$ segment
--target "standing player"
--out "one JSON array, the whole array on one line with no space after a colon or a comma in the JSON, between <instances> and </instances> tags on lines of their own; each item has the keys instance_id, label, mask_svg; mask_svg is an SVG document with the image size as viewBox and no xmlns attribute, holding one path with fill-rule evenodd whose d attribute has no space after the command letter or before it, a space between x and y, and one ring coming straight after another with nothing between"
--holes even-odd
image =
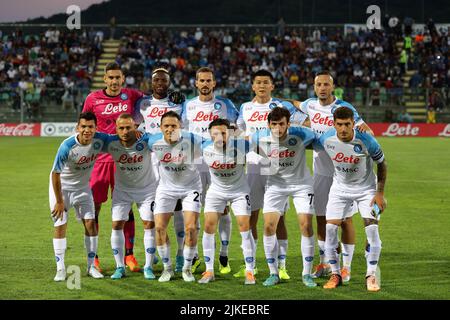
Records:
<instances>
[{"instance_id":1,"label":"standing player","mask_svg":"<svg viewBox=\"0 0 450 320\"><path fill-rule=\"evenodd\" d=\"M135 129L136 129L135 123L131 115L127 113L123 113L118 118L116 122L116 128L117 136L113 136L105 145L103 150L111 154L116 163L115 182L115 186L112 198L112 222L111 245L116 263L116 269L111 278L116 280L125 276L125 270L123 250L125 242L123 228L128 218L128 214L133 204L136 203L142 220L144 225L144 238L145 258L144 275L145 279L151 280L155 279L152 266L156 250L155 241L155 232L153 214L154 201L157 183L151 162L151 153L146 141L137 141Z\"/></svg>"},{"instance_id":2,"label":"standing player","mask_svg":"<svg viewBox=\"0 0 450 320\"><path fill-rule=\"evenodd\" d=\"M198 218L201 206L201 197L202 191L199 173L193 160L201 156L201 137L185 131L181 132L181 118L176 112L168 111L161 118L161 133L151 136L148 140L149 147L158 157L160 169L160 179L156 194L155 217L157 248L159 254L163 262L164 270L159 279L160 282L168 282L173 276L170 249L167 234L167 227L178 201L182 201L185 228L184 263L182 273L183 281L190 282L195 281L191 268L197 245L197 228Z\"/></svg>"},{"instance_id":3,"label":"standing player","mask_svg":"<svg viewBox=\"0 0 450 320\"><path fill-rule=\"evenodd\" d=\"M326 212L326 232L325 253L332 270L332 275L323 288L332 289L340 285L342 280L340 265L336 250L338 243L338 228L348 213L347 208L355 201L363 219L369 248L366 258L367 262L366 283L368 291L380 291L379 280L376 276L376 272L381 250L381 242L379 234L377 214L381 213L385 208L384 189L387 173L387 168L383 153L376 139L371 135L354 130L354 113L349 107L340 107L335 110L333 117L334 121L334 129L328 131L320 137L319 142L332 161L334 168L333 182L330 191ZM377 176L373 171L373 161L377 162ZM379 209L379 213L373 213L376 205Z\"/></svg>"},{"instance_id":4,"label":"standing player","mask_svg":"<svg viewBox=\"0 0 450 320\"><path fill-rule=\"evenodd\" d=\"M312 223L312 217L314 213L314 203L313 182L309 170L306 165L305 152L305 147L309 145L314 141L315 135L310 129L299 127L290 127L291 114L287 109L276 107L268 114L268 123L269 129L258 131L252 137L252 148L269 160L270 168L270 174L267 179L264 201L264 250L271 274L262 285L267 286L273 286L280 281L277 263L278 251L276 229L280 218L284 213L290 196L292 196L298 217L298 221L301 232L301 248L303 264L302 281L308 287L316 287L311 275L314 252L314 241Z\"/></svg>"},{"instance_id":5,"label":"standing player","mask_svg":"<svg viewBox=\"0 0 450 320\"><path fill-rule=\"evenodd\" d=\"M103 278L103 275L94 267L94 259L98 246L98 234L95 225L95 215L92 195L89 185L89 179L95 161L106 139L106 135L96 133L96 116L92 113L88 112L79 114L78 124L76 128L77 134L65 139L59 147L52 169L49 190L50 208L54 222L54 236L53 243L57 267L57 271L54 281L64 281L66 277L66 271L64 261L65 253L67 246L66 234L69 208L74 207L77 219L82 220L85 228L85 246L87 254L88 275L94 278Z\"/></svg>"},{"instance_id":6,"label":"standing player","mask_svg":"<svg viewBox=\"0 0 450 320\"><path fill-rule=\"evenodd\" d=\"M333 113L336 108L340 106L345 106L351 108L354 114L355 125L359 126L359 130L371 132L370 128L365 124L352 105L333 96L334 84L331 74L327 72L322 72L317 74L314 81L314 89L318 98L309 99L300 104L299 109L309 117L309 122L312 129L316 135L320 135L333 128ZM320 264L315 268L314 277L326 276L329 272L329 267L325 262L325 227L326 223L325 214L329 191L332 183L333 167L332 163L326 153L320 150L313 150L313 159L315 208L317 223L317 234L320 258ZM342 271L343 281L347 283L350 279L351 265L355 245L355 233L351 216L349 214L342 224L342 249L343 263L344 267ZM355 206L348 209L355 213Z\"/></svg>"},{"instance_id":7,"label":"standing player","mask_svg":"<svg viewBox=\"0 0 450 320\"><path fill-rule=\"evenodd\" d=\"M98 122L98 131L110 134L115 134L116 122L119 115L123 113L128 113L133 114L135 104L144 94L134 89L122 88L124 81L124 75L119 64L115 62L107 64L105 68L104 81L106 85L106 89L94 91L88 95L84 103L83 112L91 111L96 115ZM95 216L98 232L98 218L101 208L102 203L106 202L108 198L108 191L109 187L114 188L114 176L115 166L111 155L107 154L100 154L95 164L92 176L90 182L95 205ZM126 253L125 254L125 262L132 272L137 272L141 270L133 254L134 238L135 229L134 224L134 216L131 210L129 218L124 227ZM96 267L100 269L98 257L96 257L95 262Z\"/></svg>"},{"instance_id":8,"label":"standing player","mask_svg":"<svg viewBox=\"0 0 450 320\"><path fill-rule=\"evenodd\" d=\"M209 168L211 175L211 184L206 194L205 205L205 229L203 235L203 247L206 269L198 283L207 283L214 280L215 240L215 234L218 221L229 201L238 223L242 241L241 247L243 252L246 270L245 284L255 284L253 265L255 254L255 243L250 230L250 211L251 213L249 194L250 192L245 175L245 157L249 149L249 142L243 139L229 139L232 130L230 123L227 119L215 119L210 123L209 128L211 139L204 142L203 147L203 158Z\"/></svg>"},{"instance_id":9,"label":"standing player","mask_svg":"<svg viewBox=\"0 0 450 320\"><path fill-rule=\"evenodd\" d=\"M177 92L168 93L170 82L170 76L168 70L163 67L158 67L152 71L152 95L148 97L147 96L138 101L136 111L136 121L143 124L146 132L152 134L161 133L160 126L162 115L168 111L173 111L180 115L182 110L181 104L185 98ZM176 258L175 272L181 272L184 264L183 254L184 238L184 225L183 216L181 210L181 203L179 203L174 214L174 226L178 247ZM158 160L154 152L152 158L153 170L158 181L159 179Z\"/></svg>"},{"instance_id":10,"label":"standing player","mask_svg":"<svg viewBox=\"0 0 450 320\"><path fill-rule=\"evenodd\" d=\"M266 70L260 70L252 75L252 88L255 94L255 100L242 104L237 124L239 129L245 131L245 136L250 136L260 130L268 129L267 119L269 112L276 107L280 107L288 109L292 117L298 112L294 106L289 102L274 98L271 95L274 88L274 79L272 74ZM264 196L264 192L267 176L261 174L259 163L262 157L251 151L247 157L247 165L248 181L251 192L250 196L252 211L250 222L254 239L257 243L257 223L259 214L259 210L263 207ZM287 237L287 231L284 222L284 215L282 215L277 228L277 234L279 249L278 264L280 277L284 280L290 279L286 269L286 258L288 242ZM241 277L245 276L245 265L234 277ZM258 272L255 266L255 274Z\"/></svg>"},{"instance_id":11,"label":"standing player","mask_svg":"<svg viewBox=\"0 0 450 320\"><path fill-rule=\"evenodd\" d=\"M186 130L195 134L202 136L205 140L210 138L208 129L209 125L213 120L221 118L228 119L231 123L235 123L239 114L233 103L228 99L214 95L214 90L216 83L213 70L204 67L197 70L195 84L198 91L199 95L187 101L183 105L182 120ZM231 233L231 217L226 211L220 216L219 229L221 243L219 259L220 264L219 269L220 273L227 274L232 271L228 262L228 250ZM207 165L204 162L198 167L201 177L203 193L202 198L204 202L206 192L211 182L210 172ZM193 262L193 273L199 263L199 259Z\"/></svg>"}]
</instances>

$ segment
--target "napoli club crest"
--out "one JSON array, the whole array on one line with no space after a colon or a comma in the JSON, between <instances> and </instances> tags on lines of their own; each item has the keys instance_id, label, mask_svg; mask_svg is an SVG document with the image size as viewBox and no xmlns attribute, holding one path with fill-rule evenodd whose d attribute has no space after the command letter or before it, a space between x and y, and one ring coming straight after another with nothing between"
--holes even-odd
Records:
<instances>
[{"instance_id":1,"label":"napoli club crest","mask_svg":"<svg viewBox=\"0 0 450 320\"><path fill-rule=\"evenodd\" d=\"M275 103L271 103L270 102L269 107L271 110L277 107L277 104Z\"/></svg>"},{"instance_id":2,"label":"napoli club crest","mask_svg":"<svg viewBox=\"0 0 450 320\"><path fill-rule=\"evenodd\" d=\"M291 146L293 146L297 144L297 140L295 138L291 138L288 140L288 144Z\"/></svg>"},{"instance_id":3,"label":"napoli club crest","mask_svg":"<svg viewBox=\"0 0 450 320\"><path fill-rule=\"evenodd\" d=\"M358 153L362 152L362 146L358 144L357 143L354 147L354 151Z\"/></svg>"},{"instance_id":4,"label":"napoli club crest","mask_svg":"<svg viewBox=\"0 0 450 320\"><path fill-rule=\"evenodd\" d=\"M128 98L127 94L126 93L122 93L120 97L121 97L122 100L127 100Z\"/></svg>"},{"instance_id":5,"label":"napoli club crest","mask_svg":"<svg viewBox=\"0 0 450 320\"><path fill-rule=\"evenodd\" d=\"M138 151L142 151L144 149L144 145L142 143L138 143L136 146L136 150Z\"/></svg>"},{"instance_id":6,"label":"napoli club crest","mask_svg":"<svg viewBox=\"0 0 450 320\"><path fill-rule=\"evenodd\" d=\"M221 104L217 102L214 104L214 109L216 110L220 110L221 108Z\"/></svg>"}]
</instances>

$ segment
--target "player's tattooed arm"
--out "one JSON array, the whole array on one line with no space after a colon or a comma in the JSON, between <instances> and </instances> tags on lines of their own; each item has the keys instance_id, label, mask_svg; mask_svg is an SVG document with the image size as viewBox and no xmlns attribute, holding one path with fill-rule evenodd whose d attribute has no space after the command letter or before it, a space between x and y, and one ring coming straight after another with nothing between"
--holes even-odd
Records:
<instances>
[{"instance_id":1,"label":"player's tattooed arm","mask_svg":"<svg viewBox=\"0 0 450 320\"><path fill-rule=\"evenodd\" d=\"M52 217L56 220L60 219L62 220L65 209L61 188L61 184L60 173L54 172L52 172L52 182L54 194L55 194L56 202L55 206L52 211Z\"/></svg>"},{"instance_id":2,"label":"player's tattooed arm","mask_svg":"<svg viewBox=\"0 0 450 320\"><path fill-rule=\"evenodd\" d=\"M387 177L387 165L385 160L383 160L383 162L377 164L377 181L378 179L376 193L371 205L375 203L377 204L379 208L383 211L386 207L386 201L384 197L384 189Z\"/></svg>"},{"instance_id":3,"label":"player's tattooed arm","mask_svg":"<svg viewBox=\"0 0 450 320\"><path fill-rule=\"evenodd\" d=\"M359 132L363 133L367 133L373 136L374 136L374 133L372 129L364 122L362 124L357 126L356 128Z\"/></svg>"}]
</instances>

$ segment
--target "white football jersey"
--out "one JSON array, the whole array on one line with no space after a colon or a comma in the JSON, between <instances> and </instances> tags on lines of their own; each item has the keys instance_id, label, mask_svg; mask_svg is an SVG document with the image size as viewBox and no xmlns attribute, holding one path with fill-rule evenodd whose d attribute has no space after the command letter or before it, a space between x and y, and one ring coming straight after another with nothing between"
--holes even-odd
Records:
<instances>
[{"instance_id":1,"label":"white football jersey","mask_svg":"<svg viewBox=\"0 0 450 320\"><path fill-rule=\"evenodd\" d=\"M287 186L304 185L312 185L312 177L306 165L305 152L305 147L315 141L315 135L309 128L299 127L289 128L287 136L284 140L280 140L274 137L269 129L258 131L252 138L252 149L270 160L270 167L267 171L268 175L267 186L276 186L280 188L286 188Z\"/></svg>"},{"instance_id":2,"label":"white football jersey","mask_svg":"<svg viewBox=\"0 0 450 320\"><path fill-rule=\"evenodd\" d=\"M347 190L350 192L371 189L375 189L377 180L373 170L373 160L380 164L384 159L384 155L376 139L371 135L354 130L354 137L352 141L348 142L343 142L338 139L335 129L331 129L324 134L318 139L319 147L322 147L331 160L333 165L334 170L333 183L340 187L340 189Z\"/></svg>"},{"instance_id":3,"label":"white football jersey","mask_svg":"<svg viewBox=\"0 0 450 320\"><path fill-rule=\"evenodd\" d=\"M260 130L264 130L268 128L268 115L273 108L280 107L288 109L291 114L291 122L297 123L301 122L300 124L306 119L306 115L304 115L300 112L289 102L274 98L271 98L267 103L261 104L256 102L250 101L242 104L240 108L239 116L237 121L237 125L240 130L244 131L246 136L250 136ZM249 165L247 168L249 174L259 174L260 170L257 164L261 161L261 157L253 152L249 152L247 159ZM303 121L300 121L302 117Z\"/></svg>"},{"instance_id":4,"label":"white football jersey","mask_svg":"<svg viewBox=\"0 0 450 320\"><path fill-rule=\"evenodd\" d=\"M115 162L116 167L115 176L115 188L122 191L131 192L137 190L145 190L156 189L157 185L157 181L151 163L151 153L147 142L141 139L137 141L130 147L126 147L121 144L118 136L114 136L114 138L107 143L105 143L103 150L111 154Z\"/></svg>"},{"instance_id":5,"label":"white football jersey","mask_svg":"<svg viewBox=\"0 0 450 320\"><path fill-rule=\"evenodd\" d=\"M200 176L196 166L198 159L201 155L202 139L201 137L185 131L182 131L179 141L174 144L170 144L166 142L162 133L152 135L146 134L140 139L148 142L149 147L156 155L159 162L160 182L160 187L170 190L201 190Z\"/></svg>"},{"instance_id":6,"label":"white football jersey","mask_svg":"<svg viewBox=\"0 0 450 320\"><path fill-rule=\"evenodd\" d=\"M219 192L237 193L242 192L248 193L249 189L245 173L245 162L246 154L249 150L249 142L243 139L229 139L225 150L216 148L212 140L208 140L203 143L203 158L206 164L208 165L211 178L211 188Z\"/></svg>"},{"instance_id":7,"label":"white football jersey","mask_svg":"<svg viewBox=\"0 0 450 320\"><path fill-rule=\"evenodd\" d=\"M180 115L182 111L182 105L178 105L170 102L167 97L160 100L156 99L152 96L145 96L138 101L136 105L136 113L135 119L137 123L144 123L145 128L145 132L149 133L154 134L161 132L160 127L161 118L163 114L169 111L173 111Z\"/></svg>"},{"instance_id":8,"label":"white football jersey","mask_svg":"<svg viewBox=\"0 0 450 320\"><path fill-rule=\"evenodd\" d=\"M239 114L235 106L229 99L217 96L214 96L212 100L208 101L201 101L198 96L183 102L182 115L182 120L186 130L190 132L201 136L206 140L210 138L208 127L212 121L219 118L228 119L231 123L235 123Z\"/></svg>"},{"instance_id":9,"label":"white football jersey","mask_svg":"<svg viewBox=\"0 0 450 320\"><path fill-rule=\"evenodd\" d=\"M298 123L301 124L306 119L306 115L301 114L290 102L281 100L276 98L271 98L267 103L261 104L256 102L250 101L242 104L240 108L239 116L237 122L238 128L245 132L245 135L249 136L258 131L259 130L263 130L268 128L268 115L272 109L276 107L280 107L288 109L291 114L291 118L290 121L296 124ZM303 121L300 119L303 118Z\"/></svg>"},{"instance_id":10,"label":"white football jersey","mask_svg":"<svg viewBox=\"0 0 450 320\"><path fill-rule=\"evenodd\" d=\"M60 173L61 185L63 190L72 191L77 191L85 188L89 188L89 180L95 162L105 143L109 138L110 136L104 133L96 132L93 139L92 143L88 145L81 145L77 138L77 134L70 136L62 142L57 152L51 172Z\"/></svg>"},{"instance_id":11,"label":"white football jersey","mask_svg":"<svg viewBox=\"0 0 450 320\"><path fill-rule=\"evenodd\" d=\"M317 98L311 98L302 102L300 107L301 111L309 116L311 127L317 138L318 137L330 129L334 128L333 114L336 108L343 106L350 108L354 113L354 117L355 125L359 125L363 123L363 121L354 107L350 104L344 101L336 99L330 105L322 106ZM314 174L317 174L330 177L333 176L334 169L330 159L324 151L318 150L313 150L313 168Z\"/></svg>"}]
</instances>

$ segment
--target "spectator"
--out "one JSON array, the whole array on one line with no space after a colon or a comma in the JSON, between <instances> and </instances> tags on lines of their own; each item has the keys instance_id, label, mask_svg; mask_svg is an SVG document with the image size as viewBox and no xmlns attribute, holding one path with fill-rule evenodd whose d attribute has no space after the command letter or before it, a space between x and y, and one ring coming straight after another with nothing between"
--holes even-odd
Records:
<instances>
[{"instance_id":1,"label":"spectator","mask_svg":"<svg viewBox=\"0 0 450 320\"><path fill-rule=\"evenodd\" d=\"M407 109L403 109L398 115L397 118L397 122L404 123L411 123L413 122L413 118L412 117L406 110Z\"/></svg>"}]
</instances>

